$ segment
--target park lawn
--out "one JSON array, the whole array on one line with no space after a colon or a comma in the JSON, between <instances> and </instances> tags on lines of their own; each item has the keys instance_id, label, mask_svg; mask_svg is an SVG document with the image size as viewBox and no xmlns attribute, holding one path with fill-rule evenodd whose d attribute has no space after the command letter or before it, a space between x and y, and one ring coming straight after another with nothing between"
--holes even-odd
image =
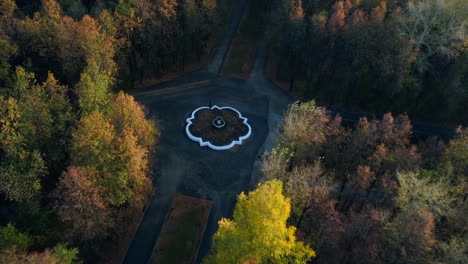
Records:
<instances>
[{"instance_id":1,"label":"park lawn","mask_svg":"<svg viewBox=\"0 0 468 264\"><path fill-rule=\"evenodd\" d=\"M246 12L241 22L241 24L233 40L222 69L222 74L226 76L237 77L247 79L252 68L256 53L257 45L260 38L266 12L266 6L269 2L266 0L256 0L254 1L249 1Z\"/></svg>"},{"instance_id":2,"label":"park lawn","mask_svg":"<svg viewBox=\"0 0 468 264\"><path fill-rule=\"evenodd\" d=\"M169 213L163 226L152 257L151 263L191 264L195 260L205 229L212 203L211 201L195 198L177 194L174 199Z\"/></svg>"}]
</instances>

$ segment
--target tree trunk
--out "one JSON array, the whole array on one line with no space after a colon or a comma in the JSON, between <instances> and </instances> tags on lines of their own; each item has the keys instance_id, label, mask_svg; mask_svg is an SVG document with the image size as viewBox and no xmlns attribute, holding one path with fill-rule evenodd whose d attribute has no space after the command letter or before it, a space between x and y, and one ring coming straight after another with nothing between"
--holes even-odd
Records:
<instances>
[{"instance_id":1,"label":"tree trunk","mask_svg":"<svg viewBox=\"0 0 468 264\"><path fill-rule=\"evenodd\" d=\"M129 69L131 89L135 87L135 80L137 68L136 63L136 54L134 50L132 48L128 56L129 65Z\"/></svg>"},{"instance_id":2,"label":"tree trunk","mask_svg":"<svg viewBox=\"0 0 468 264\"><path fill-rule=\"evenodd\" d=\"M290 76L289 91L291 92L293 91L295 78L296 72L295 68L296 70L295 61L296 61L294 55L292 59L291 58L292 63L290 64L292 69L292 73L291 71Z\"/></svg>"}]
</instances>

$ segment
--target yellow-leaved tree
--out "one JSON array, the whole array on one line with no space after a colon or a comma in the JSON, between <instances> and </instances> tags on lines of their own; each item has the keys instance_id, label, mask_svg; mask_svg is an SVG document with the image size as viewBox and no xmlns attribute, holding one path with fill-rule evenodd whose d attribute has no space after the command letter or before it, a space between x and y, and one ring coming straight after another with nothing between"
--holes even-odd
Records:
<instances>
[{"instance_id":1,"label":"yellow-leaved tree","mask_svg":"<svg viewBox=\"0 0 468 264\"><path fill-rule=\"evenodd\" d=\"M232 264L242 264L247 263L251 264L270 263L284 264L293 263L297 264L305 263L315 256L315 252L308 246L301 242L296 241L295 233L296 229L294 226L287 226L286 222L289 217L291 209L290 200L282 194L282 182L278 180L272 180L259 185L257 189L251 192L247 195L242 192L238 197L237 202L234 212L233 220L223 218L219 223L219 229L213 238L212 252L204 261L205 264L217 263Z\"/></svg>"}]
</instances>

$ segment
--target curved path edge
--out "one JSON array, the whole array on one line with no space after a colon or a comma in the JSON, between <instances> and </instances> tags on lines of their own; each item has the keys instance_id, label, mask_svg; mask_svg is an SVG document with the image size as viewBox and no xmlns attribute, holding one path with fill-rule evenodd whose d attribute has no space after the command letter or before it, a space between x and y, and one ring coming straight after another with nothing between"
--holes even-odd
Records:
<instances>
[{"instance_id":1,"label":"curved path edge","mask_svg":"<svg viewBox=\"0 0 468 264\"><path fill-rule=\"evenodd\" d=\"M232 41L235 36L240 23L247 5L248 0L238 0L232 13L229 23L228 30L227 30L218 46L215 49L214 54L209 64L202 69L202 71L207 71L213 73L219 73L223 64L228 51L231 45Z\"/></svg>"}]
</instances>

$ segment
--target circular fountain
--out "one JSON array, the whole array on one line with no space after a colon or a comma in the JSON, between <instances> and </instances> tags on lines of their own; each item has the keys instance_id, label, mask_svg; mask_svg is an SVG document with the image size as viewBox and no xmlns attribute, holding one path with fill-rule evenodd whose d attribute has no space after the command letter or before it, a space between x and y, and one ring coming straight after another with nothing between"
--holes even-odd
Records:
<instances>
[{"instance_id":1,"label":"circular fountain","mask_svg":"<svg viewBox=\"0 0 468 264\"><path fill-rule=\"evenodd\" d=\"M240 145L251 135L251 128L248 122L247 118L243 117L239 111L231 107L219 107L215 105L211 107L199 107L192 112L191 117L187 119L186 132L187 136L192 140L198 142L200 146L207 146L212 149L217 150L223 150L230 149L236 145Z\"/></svg>"}]
</instances>

